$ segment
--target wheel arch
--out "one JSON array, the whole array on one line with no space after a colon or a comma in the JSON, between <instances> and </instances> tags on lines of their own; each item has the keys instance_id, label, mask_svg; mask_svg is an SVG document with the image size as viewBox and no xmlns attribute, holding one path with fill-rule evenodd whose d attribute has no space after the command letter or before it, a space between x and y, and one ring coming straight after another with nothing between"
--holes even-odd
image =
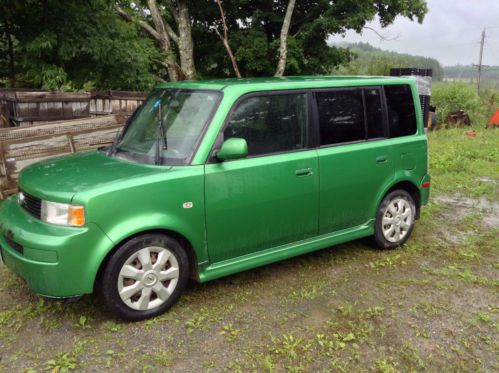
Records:
<instances>
[{"instance_id":1,"label":"wheel arch","mask_svg":"<svg viewBox=\"0 0 499 373\"><path fill-rule=\"evenodd\" d=\"M146 234L162 234L170 236L179 242L185 250L187 254L189 262L190 274L191 279L199 282L199 277L197 256L191 242L183 235L173 230L167 229L149 229L143 231L137 232L123 239L115 244L112 249L108 251L104 258L100 262L94 281L93 287L95 292L97 286L102 276L104 270L112 255L126 242L136 237Z\"/></svg>"},{"instance_id":2,"label":"wheel arch","mask_svg":"<svg viewBox=\"0 0 499 373\"><path fill-rule=\"evenodd\" d=\"M416 206L416 219L419 219L420 215L421 203L421 194L419 189L412 181L406 180L400 180L392 185L383 193L379 203L380 204L384 197L391 192L398 189L404 190L410 194L414 201Z\"/></svg>"}]
</instances>

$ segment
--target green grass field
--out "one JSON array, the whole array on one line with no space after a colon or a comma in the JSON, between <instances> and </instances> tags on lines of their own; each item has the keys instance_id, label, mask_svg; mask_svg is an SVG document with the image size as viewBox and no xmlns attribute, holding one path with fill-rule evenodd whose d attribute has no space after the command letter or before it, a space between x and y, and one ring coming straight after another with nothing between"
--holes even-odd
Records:
<instances>
[{"instance_id":1,"label":"green grass field","mask_svg":"<svg viewBox=\"0 0 499 373\"><path fill-rule=\"evenodd\" d=\"M430 165L433 178L431 203L424 209L412 237L404 247L393 251L376 251L361 241L338 246L201 285L191 284L182 300L168 313L155 319L137 323L124 323L102 310L97 301L89 296L75 303L43 300L30 292L21 280L0 264L0 372L69 371L228 371L309 372L313 371L364 372L471 371L490 372L499 370L499 130L478 129L476 137L467 137L463 128L430 133Z\"/></svg>"}]
</instances>

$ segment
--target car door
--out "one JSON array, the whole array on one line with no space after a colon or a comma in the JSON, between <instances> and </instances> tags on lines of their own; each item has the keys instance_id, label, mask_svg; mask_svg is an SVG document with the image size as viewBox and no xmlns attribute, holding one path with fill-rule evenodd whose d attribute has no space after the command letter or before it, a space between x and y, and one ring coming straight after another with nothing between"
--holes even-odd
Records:
<instances>
[{"instance_id":1,"label":"car door","mask_svg":"<svg viewBox=\"0 0 499 373\"><path fill-rule=\"evenodd\" d=\"M393 168L391 144L387 136L381 91L379 87L339 89L314 92L320 145L318 149L320 180L320 197L319 234L334 232L364 224L374 217L380 191L393 176Z\"/></svg>"},{"instance_id":2,"label":"car door","mask_svg":"<svg viewBox=\"0 0 499 373\"><path fill-rule=\"evenodd\" d=\"M223 131L224 140L233 137L244 138L248 145L248 158L221 162L208 162L205 167L205 188L207 235L209 255L212 263L254 253L317 235L318 225L318 193L319 187L317 150L309 149L308 130L309 117L308 102L308 92L294 93L282 93L254 94L244 97L235 105Z\"/></svg>"}]
</instances>

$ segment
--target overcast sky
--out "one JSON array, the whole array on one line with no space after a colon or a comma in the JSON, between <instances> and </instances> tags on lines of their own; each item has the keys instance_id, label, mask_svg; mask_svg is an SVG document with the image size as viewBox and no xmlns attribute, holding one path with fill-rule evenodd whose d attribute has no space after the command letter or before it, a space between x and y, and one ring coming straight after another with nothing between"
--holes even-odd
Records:
<instances>
[{"instance_id":1,"label":"overcast sky","mask_svg":"<svg viewBox=\"0 0 499 373\"><path fill-rule=\"evenodd\" d=\"M378 21L374 21L368 24L387 38L397 38L391 41L381 40L373 31L365 30L361 35L354 32L348 32L344 38L337 36L330 38L334 42L367 42L374 46L387 50L431 57L438 59L442 65L469 64L478 63L481 33L483 28L486 28L486 40L484 51L483 63L489 65L499 65L499 0L427 0L429 10L422 24L399 16L392 26L382 29Z\"/></svg>"}]
</instances>

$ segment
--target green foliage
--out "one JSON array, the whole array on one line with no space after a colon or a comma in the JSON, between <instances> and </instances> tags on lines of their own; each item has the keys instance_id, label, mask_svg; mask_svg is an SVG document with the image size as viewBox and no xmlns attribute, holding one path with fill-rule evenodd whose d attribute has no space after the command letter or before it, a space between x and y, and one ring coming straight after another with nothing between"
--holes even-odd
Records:
<instances>
[{"instance_id":1,"label":"green foliage","mask_svg":"<svg viewBox=\"0 0 499 373\"><path fill-rule=\"evenodd\" d=\"M442 66L436 59L425 57L386 51L374 47L366 43L361 43L351 44L345 43L339 45L349 50L352 54L353 58L348 64L338 67L332 71L333 74L362 75L382 75L380 76L390 75L390 69L404 67L425 68L431 68L433 71L433 80L438 81L442 80L444 75Z\"/></svg>"},{"instance_id":2,"label":"green foliage","mask_svg":"<svg viewBox=\"0 0 499 373\"><path fill-rule=\"evenodd\" d=\"M148 90L156 81L168 77L164 65L165 55L161 52L158 43L135 22L128 22L117 15L114 8L117 4L131 11L136 16L151 22L150 16L146 11L146 1L118 0L30 0L26 1L2 0L0 7L0 85L71 90L91 89L125 89ZM328 47L326 41L330 34L341 34L351 29L359 31L371 20L378 16L383 26L390 24L398 15L421 21L427 11L426 2L422 0L409 1L405 0L340 0L332 2L325 0L303 0L296 3L289 33L286 75L329 73L334 67L350 60L351 54L348 49L340 47ZM274 76L278 56L280 32L289 0L240 0L223 2L229 31L230 43L243 76ZM223 77L234 76L230 60L214 28L221 30L220 13L215 1L191 0L187 2L191 19L195 61L200 78ZM162 2L158 0L163 18L177 31L176 22ZM174 44L172 53L178 57L178 50ZM13 51L14 59L8 53ZM14 60L14 67L8 64Z\"/></svg>"},{"instance_id":3,"label":"green foliage","mask_svg":"<svg viewBox=\"0 0 499 373\"><path fill-rule=\"evenodd\" d=\"M96 89L149 89L154 83L156 70L155 61L163 58L151 40L140 35L137 26L122 20L114 13L111 0L89 0L84 2L75 0L62 1L52 0L33 0L20 2L11 0L4 0L0 6L0 30L8 30L9 36L15 40L15 50L16 78L18 86L34 87L52 89L76 90L90 86ZM0 76L7 76L8 72L0 70Z\"/></svg>"},{"instance_id":4,"label":"green foliage","mask_svg":"<svg viewBox=\"0 0 499 373\"><path fill-rule=\"evenodd\" d=\"M324 0L305 0L296 2L289 33L286 75L313 74L327 74L335 67L350 60L351 54L345 47L328 47L326 40L330 34L341 34L351 29L358 31L362 30L366 23L378 15L384 27L389 24L399 15L422 21L427 10L425 1L381 0L376 1L364 0L359 1L343 0L332 2ZM239 68L244 76L267 76L275 74L279 44L279 37L288 1L284 0L271 1L265 0L246 0L244 1L227 1L223 3L228 22L230 43L238 62ZM216 77L233 76L233 72L223 46L213 29L220 26L220 16L215 5L204 2L202 6L191 6L191 14L196 21L194 22L193 37L195 42L198 72L201 77Z\"/></svg>"},{"instance_id":5,"label":"green foliage","mask_svg":"<svg viewBox=\"0 0 499 373\"><path fill-rule=\"evenodd\" d=\"M70 371L76 369L77 365L76 358L68 353L60 354L54 359L50 360L45 363L45 370L53 372L58 372L62 373Z\"/></svg>"},{"instance_id":6,"label":"green foliage","mask_svg":"<svg viewBox=\"0 0 499 373\"><path fill-rule=\"evenodd\" d=\"M468 84L461 82L454 82L456 83L435 85L432 91L432 104L436 105L440 119L445 120L449 113L461 110L463 110L468 113L476 110L479 103L475 88Z\"/></svg>"},{"instance_id":7,"label":"green foliage","mask_svg":"<svg viewBox=\"0 0 499 373\"><path fill-rule=\"evenodd\" d=\"M439 121L445 121L449 113L461 110L465 111L470 117L473 124L485 126L488 119L497 108L496 101L499 96L499 90L487 89L482 90L479 97L476 92L476 86L460 81L455 82L434 84L431 101L436 107Z\"/></svg>"}]
</instances>

